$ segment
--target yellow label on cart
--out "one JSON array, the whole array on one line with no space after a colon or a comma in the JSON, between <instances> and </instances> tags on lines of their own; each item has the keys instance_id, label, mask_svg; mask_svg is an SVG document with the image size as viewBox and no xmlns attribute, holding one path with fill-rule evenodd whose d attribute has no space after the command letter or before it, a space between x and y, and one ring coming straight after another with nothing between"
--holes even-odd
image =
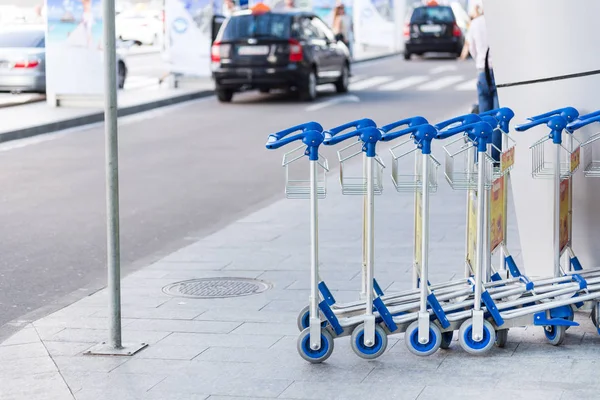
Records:
<instances>
[{"instance_id":1,"label":"yellow label on cart","mask_svg":"<svg viewBox=\"0 0 600 400\"><path fill-rule=\"evenodd\" d=\"M515 161L515 147L513 146L508 150L501 154L501 171L504 172L513 166Z\"/></svg>"},{"instance_id":2,"label":"yellow label on cart","mask_svg":"<svg viewBox=\"0 0 600 400\"><path fill-rule=\"evenodd\" d=\"M476 191L472 190L468 192L467 209L467 216L468 220L467 225L467 260L471 265L474 268L476 264L476 257L477 235L477 196Z\"/></svg>"},{"instance_id":3,"label":"yellow label on cart","mask_svg":"<svg viewBox=\"0 0 600 400\"><path fill-rule=\"evenodd\" d=\"M559 206L560 213L559 224L560 226L559 231L559 235L560 251L562 252L565 248L569 242L569 186L570 182L569 179L563 179L560 184L560 208Z\"/></svg>"},{"instance_id":4,"label":"yellow label on cart","mask_svg":"<svg viewBox=\"0 0 600 400\"><path fill-rule=\"evenodd\" d=\"M505 186L505 182L504 175L493 182L491 193L490 210L491 221L490 226L490 251L493 252L505 240L504 223L506 219L504 202L505 198L504 194Z\"/></svg>"},{"instance_id":5,"label":"yellow label on cart","mask_svg":"<svg viewBox=\"0 0 600 400\"><path fill-rule=\"evenodd\" d=\"M570 170L571 174L573 172L579 167L580 163L580 146L579 146L571 153L570 160Z\"/></svg>"},{"instance_id":6,"label":"yellow label on cart","mask_svg":"<svg viewBox=\"0 0 600 400\"><path fill-rule=\"evenodd\" d=\"M414 267L417 268L421 267L422 255L422 197L421 193L418 189L415 193L415 215L414 238Z\"/></svg>"}]
</instances>

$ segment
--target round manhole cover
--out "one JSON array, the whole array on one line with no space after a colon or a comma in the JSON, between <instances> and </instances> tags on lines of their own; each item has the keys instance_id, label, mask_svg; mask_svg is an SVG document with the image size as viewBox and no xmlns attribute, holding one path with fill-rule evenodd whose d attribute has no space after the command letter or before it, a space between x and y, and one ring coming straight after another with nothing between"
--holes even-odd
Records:
<instances>
[{"instance_id":1,"label":"round manhole cover","mask_svg":"<svg viewBox=\"0 0 600 400\"><path fill-rule=\"evenodd\" d=\"M163 288L163 292L170 295L179 297L200 298L223 298L244 296L256 294L263 292L271 288L270 284L266 282L254 279L246 278L204 278L202 279L195 279L171 284Z\"/></svg>"}]
</instances>

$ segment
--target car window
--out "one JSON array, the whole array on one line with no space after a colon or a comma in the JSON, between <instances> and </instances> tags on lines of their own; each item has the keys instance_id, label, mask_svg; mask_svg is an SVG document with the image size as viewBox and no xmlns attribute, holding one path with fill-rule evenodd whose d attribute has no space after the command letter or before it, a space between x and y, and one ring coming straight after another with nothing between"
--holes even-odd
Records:
<instances>
[{"instance_id":1,"label":"car window","mask_svg":"<svg viewBox=\"0 0 600 400\"><path fill-rule=\"evenodd\" d=\"M330 29L322 20L317 17L313 17L311 21L312 25L316 29L318 33L320 38L327 39L332 42L335 41L335 37L333 33Z\"/></svg>"},{"instance_id":2,"label":"car window","mask_svg":"<svg viewBox=\"0 0 600 400\"><path fill-rule=\"evenodd\" d=\"M277 14L267 13L258 15L242 15L231 17L227 22L222 33L220 40L224 41L228 41L253 37L272 37L285 39L290 37L290 17L284 14Z\"/></svg>"},{"instance_id":3,"label":"car window","mask_svg":"<svg viewBox=\"0 0 600 400\"><path fill-rule=\"evenodd\" d=\"M0 32L0 48L34 48L39 47L40 42L44 39L44 32L36 31L22 30L24 31L6 31Z\"/></svg>"},{"instance_id":4,"label":"car window","mask_svg":"<svg viewBox=\"0 0 600 400\"><path fill-rule=\"evenodd\" d=\"M317 39L321 38L320 33L316 27L312 23L311 19L305 17L300 19L299 24L299 29L300 37L307 39Z\"/></svg>"},{"instance_id":5,"label":"car window","mask_svg":"<svg viewBox=\"0 0 600 400\"><path fill-rule=\"evenodd\" d=\"M455 18L451 8L444 6L440 6L438 7L421 7L415 8L411 18L411 23L423 23L429 21L437 23L453 23L455 20Z\"/></svg>"}]
</instances>

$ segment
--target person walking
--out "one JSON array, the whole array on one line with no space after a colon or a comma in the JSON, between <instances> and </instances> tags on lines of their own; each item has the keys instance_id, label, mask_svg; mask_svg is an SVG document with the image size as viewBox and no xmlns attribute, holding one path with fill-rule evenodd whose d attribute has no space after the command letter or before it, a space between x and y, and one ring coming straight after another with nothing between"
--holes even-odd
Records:
<instances>
[{"instance_id":1,"label":"person walking","mask_svg":"<svg viewBox=\"0 0 600 400\"><path fill-rule=\"evenodd\" d=\"M477 85L479 109L479 114L499 107L499 103L498 99L488 41L487 28L483 8L480 8L480 15L473 19L470 25L467 35L467 39L469 46L469 52L475 61L476 66L478 73ZM495 130L492 136L492 142L495 148L492 148L492 157L495 161L499 161L499 151L497 150L502 148L502 140L501 131Z\"/></svg>"},{"instance_id":2,"label":"person walking","mask_svg":"<svg viewBox=\"0 0 600 400\"><path fill-rule=\"evenodd\" d=\"M333 18L331 26L332 30L335 35L337 40L341 40L348 48L352 56L351 41L352 27L351 22L346 13L344 4L340 0L336 5L333 12Z\"/></svg>"}]
</instances>

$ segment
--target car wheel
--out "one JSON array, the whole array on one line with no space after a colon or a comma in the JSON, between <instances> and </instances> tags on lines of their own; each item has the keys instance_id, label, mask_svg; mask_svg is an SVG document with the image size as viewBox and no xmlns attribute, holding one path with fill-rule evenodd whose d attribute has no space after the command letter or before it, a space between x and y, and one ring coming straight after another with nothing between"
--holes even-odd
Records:
<instances>
[{"instance_id":1,"label":"car wheel","mask_svg":"<svg viewBox=\"0 0 600 400\"><path fill-rule=\"evenodd\" d=\"M405 52L404 55L404 59L408 61L408 59L409 61L411 57L411 53Z\"/></svg>"},{"instance_id":2,"label":"car wheel","mask_svg":"<svg viewBox=\"0 0 600 400\"><path fill-rule=\"evenodd\" d=\"M118 65L118 70L117 72L118 74L117 78L118 82L118 87L119 89L123 89L125 85L126 75L126 68L123 62L119 62Z\"/></svg>"},{"instance_id":3,"label":"car wheel","mask_svg":"<svg viewBox=\"0 0 600 400\"><path fill-rule=\"evenodd\" d=\"M218 89L216 90L217 96L219 101L223 103L228 103L232 101L233 95L234 94L233 90L229 89Z\"/></svg>"},{"instance_id":4,"label":"car wheel","mask_svg":"<svg viewBox=\"0 0 600 400\"><path fill-rule=\"evenodd\" d=\"M344 93L348 92L349 82L349 69L347 63L343 65L341 75L339 79L335 84L336 89L337 93Z\"/></svg>"},{"instance_id":5,"label":"car wheel","mask_svg":"<svg viewBox=\"0 0 600 400\"><path fill-rule=\"evenodd\" d=\"M314 69L309 72L304 83L303 87L299 90L300 96L301 101L312 101L316 99L317 95L317 79L315 70Z\"/></svg>"}]
</instances>

